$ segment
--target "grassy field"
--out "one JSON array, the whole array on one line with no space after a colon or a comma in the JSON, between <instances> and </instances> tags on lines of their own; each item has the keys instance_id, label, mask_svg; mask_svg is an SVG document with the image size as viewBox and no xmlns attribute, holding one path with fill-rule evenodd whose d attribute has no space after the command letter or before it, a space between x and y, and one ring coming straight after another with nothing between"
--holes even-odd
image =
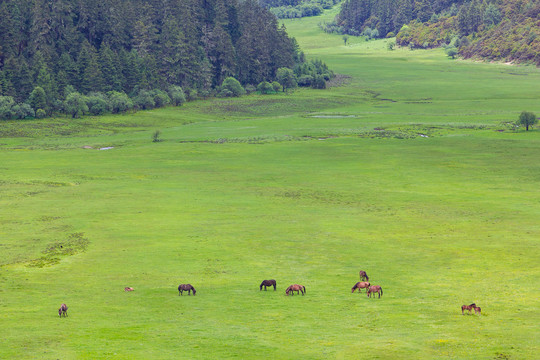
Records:
<instances>
[{"instance_id":1,"label":"grassy field","mask_svg":"<svg viewBox=\"0 0 540 360\"><path fill-rule=\"evenodd\" d=\"M225 358L380 359L536 359L540 350L540 302L538 297L540 217L540 131L513 131L509 125L524 110L540 113L540 69L449 60L442 51L386 50L386 40L367 42L354 37L346 47L340 36L320 33L316 23L333 16L330 12L322 17L285 22L309 57L322 59L344 77L344 85L324 90L299 90L289 95L258 96L190 102L183 107L98 118L0 122L0 321L3 330L0 359L221 359ZM372 283L384 287L381 300L350 293L360 270L367 270ZM461 315L461 305L475 302L482 307L482 316ZM284 289L295 282L306 286L306 296L285 296ZM179 283L193 283L197 296L177 296ZM258 291L261 280L276 278L279 291ZM58 319L57 308L65 301L70 317ZM162 143L150 142L155 129L162 130ZM124 286L134 286L135 292L124 293Z\"/></svg>"}]
</instances>

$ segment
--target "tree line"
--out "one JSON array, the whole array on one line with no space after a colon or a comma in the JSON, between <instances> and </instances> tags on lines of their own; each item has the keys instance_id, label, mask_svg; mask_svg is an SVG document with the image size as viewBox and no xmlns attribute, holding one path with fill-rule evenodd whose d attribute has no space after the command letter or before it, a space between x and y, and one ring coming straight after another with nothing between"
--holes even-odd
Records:
<instances>
[{"instance_id":1,"label":"tree line","mask_svg":"<svg viewBox=\"0 0 540 360\"><path fill-rule=\"evenodd\" d=\"M538 23L540 16L540 0L370 0L345 0L340 11L333 22L320 24L325 31L358 36L375 37L396 37L396 44L413 48L427 48L443 46L447 47L452 57L459 54L467 58L474 57L490 59L533 63L540 66L540 27Z\"/></svg>"},{"instance_id":2,"label":"tree line","mask_svg":"<svg viewBox=\"0 0 540 360\"><path fill-rule=\"evenodd\" d=\"M283 26L279 26L274 15L253 0L0 0L0 108L10 109L12 117L24 118L33 111L35 116L45 116L60 111L70 113L69 109L78 109L74 114L85 112L98 114L105 111L118 112L122 109L159 107L165 104L180 104L186 99L216 95L225 78L233 77L245 86L275 80L279 68L292 69L306 61L295 40L289 36Z\"/></svg>"}]
</instances>

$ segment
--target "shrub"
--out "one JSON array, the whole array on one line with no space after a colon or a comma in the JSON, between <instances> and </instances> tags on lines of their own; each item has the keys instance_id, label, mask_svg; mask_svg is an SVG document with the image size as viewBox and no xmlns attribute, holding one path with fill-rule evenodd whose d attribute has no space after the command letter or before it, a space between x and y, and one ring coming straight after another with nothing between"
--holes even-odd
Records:
<instances>
[{"instance_id":1,"label":"shrub","mask_svg":"<svg viewBox=\"0 0 540 360\"><path fill-rule=\"evenodd\" d=\"M278 92L282 90L282 87L280 83L276 81L273 81L271 84L274 91L274 92Z\"/></svg>"},{"instance_id":2,"label":"shrub","mask_svg":"<svg viewBox=\"0 0 540 360\"><path fill-rule=\"evenodd\" d=\"M180 106L184 104L186 100L186 98L183 90L180 86L176 86L174 85L168 88L168 94L171 100L172 104L176 106Z\"/></svg>"},{"instance_id":3,"label":"shrub","mask_svg":"<svg viewBox=\"0 0 540 360\"><path fill-rule=\"evenodd\" d=\"M111 111L114 113L118 113L125 112L132 109L134 105L131 99L123 92L111 91L107 93L109 100Z\"/></svg>"},{"instance_id":4,"label":"shrub","mask_svg":"<svg viewBox=\"0 0 540 360\"><path fill-rule=\"evenodd\" d=\"M24 119L28 118L35 117L35 113L31 106L29 104L23 103L22 104L18 104L13 107L12 109L14 114L17 119Z\"/></svg>"},{"instance_id":5,"label":"shrub","mask_svg":"<svg viewBox=\"0 0 540 360\"><path fill-rule=\"evenodd\" d=\"M259 84L257 87L257 91L262 94L269 94L273 92L274 90L272 86L273 85L266 81L264 81L260 83Z\"/></svg>"},{"instance_id":6,"label":"shrub","mask_svg":"<svg viewBox=\"0 0 540 360\"><path fill-rule=\"evenodd\" d=\"M36 118L41 119L46 117L47 115L46 111L42 109L38 109L35 113Z\"/></svg>"},{"instance_id":7,"label":"shrub","mask_svg":"<svg viewBox=\"0 0 540 360\"><path fill-rule=\"evenodd\" d=\"M14 98L10 96L0 96L0 119L6 120L11 119L15 117L15 114L12 109L15 104Z\"/></svg>"},{"instance_id":8,"label":"shrub","mask_svg":"<svg viewBox=\"0 0 540 360\"><path fill-rule=\"evenodd\" d=\"M89 111L88 107L85 100L84 96L77 92L71 92L66 98L64 102L64 111L72 116L72 118L77 118Z\"/></svg>"},{"instance_id":9,"label":"shrub","mask_svg":"<svg viewBox=\"0 0 540 360\"><path fill-rule=\"evenodd\" d=\"M306 87L311 86L311 85L313 81L313 76L309 75L303 75L298 78L298 85L302 87Z\"/></svg>"},{"instance_id":10,"label":"shrub","mask_svg":"<svg viewBox=\"0 0 540 360\"><path fill-rule=\"evenodd\" d=\"M233 77L227 77L223 82L221 86L221 91L225 90L229 91L225 93L231 92L229 93L233 94L230 96L238 97L245 94L246 92L238 80Z\"/></svg>"},{"instance_id":11,"label":"shrub","mask_svg":"<svg viewBox=\"0 0 540 360\"><path fill-rule=\"evenodd\" d=\"M313 81L311 85L312 88L317 89L325 89L326 87L326 81L323 75L319 75L315 76Z\"/></svg>"}]
</instances>

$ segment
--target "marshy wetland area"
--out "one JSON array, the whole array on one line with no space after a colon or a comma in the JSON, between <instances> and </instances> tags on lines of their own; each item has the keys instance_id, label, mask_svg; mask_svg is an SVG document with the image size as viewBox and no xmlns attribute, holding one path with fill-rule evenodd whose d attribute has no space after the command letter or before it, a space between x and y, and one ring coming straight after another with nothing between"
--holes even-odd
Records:
<instances>
[{"instance_id":1,"label":"marshy wetland area","mask_svg":"<svg viewBox=\"0 0 540 360\"><path fill-rule=\"evenodd\" d=\"M540 352L540 301L538 296L540 271L540 129L517 128L513 125L523 110L540 113L540 68L449 59L442 50L387 49L386 39L369 41L350 36L347 46L339 35L324 34L316 24L336 14L331 11L322 16L284 22L309 59L322 59L339 76L326 90L300 89L286 93L188 101L184 106L97 117L2 121L0 127L0 317L3 331L0 358L11 359L291 359L535 359ZM367 298L365 291L350 293L361 269L369 273L369 281L384 288L384 296ZM305 286L305 296L286 296L285 289L293 283ZM179 296L178 284L193 284L197 294ZM461 306L475 303L482 308L481 315L461 311ZM263 279L276 279L278 288L258 289ZM66 318L57 316L62 302L69 307ZM161 130L160 142L152 142L152 133Z\"/></svg>"}]
</instances>

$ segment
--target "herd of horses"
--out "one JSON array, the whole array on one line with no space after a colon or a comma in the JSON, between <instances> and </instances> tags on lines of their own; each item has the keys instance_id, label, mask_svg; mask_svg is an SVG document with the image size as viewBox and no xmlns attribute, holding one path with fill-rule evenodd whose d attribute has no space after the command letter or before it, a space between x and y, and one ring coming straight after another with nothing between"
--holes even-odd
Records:
<instances>
[{"instance_id":1,"label":"herd of horses","mask_svg":"<svg viewBox=\"0 0 540 360\"><path fill-rule=\"evenodd\" d=\"M369 281L369 277L365 271L361 270L359 273L360 281L355 284L351 289L353 294L357 289L360 294L362 289L366 290L367 297L370 297L373 293L373 298L377 293L379 299L383 294L382 286L376 285L372 285ZM286 295L294 296L295 290L298 296L300 294L305 295L306 291L305 286L298 284L291 284L286 290ZM187 291L190 296L192 291L194 296L196 295L196 289L190 284L181 284L178 286L179 296L182 296L184 291ZM273 279L269 280L263 280L260 285L260 291L264 288L265 292L268 287L273 287L275 292L277 287L277 282ZM464 305L461 307L463 315L465 310L469 310L469 315L474 308L476 314L481 314L481 308L477 307L475 303L468 305ZM68 308L66 304L62 304L58 311L59 317L67 317L67 310ZM130 287L125 287L123 291L128 292L134 291L134 288Z\"/></svg>"}]
</instances>

